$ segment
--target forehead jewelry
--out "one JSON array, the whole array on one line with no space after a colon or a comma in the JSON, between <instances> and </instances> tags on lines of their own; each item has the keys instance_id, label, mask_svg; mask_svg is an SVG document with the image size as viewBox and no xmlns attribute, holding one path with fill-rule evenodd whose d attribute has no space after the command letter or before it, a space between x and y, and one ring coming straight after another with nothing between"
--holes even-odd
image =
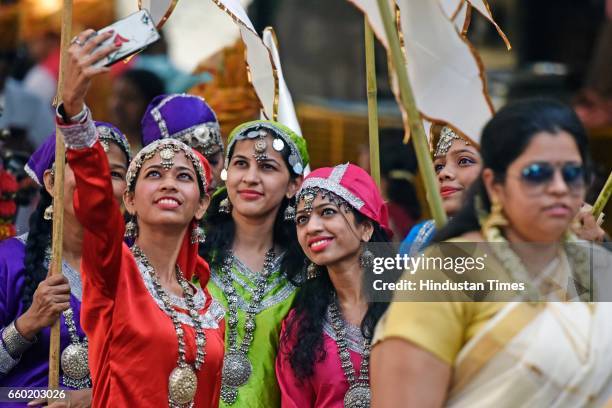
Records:
<instances>
[{"instance_id":1,"label":"forehead jewelry","mask_svg":"<svg viewBox=\"0 0 612 408\"><path fill-rule=\"evenodd\" d=\"M437 145L435 153L435 157L441 156L445 156L448 152L454 140L464 140L454 131L448 126L444 126L440 132L440 138ZM465 141L466 145L470 144L466 141Z\"/></svg>"},{"instance_id":2,"label":"forehead jewelry","mask_svg":"<svg viewBox=\"0 0 612 408\"><path fill-rule=\"evenodd\" d=\"M312 213L313 209L313 205L315 198L315 194L313 193L306 193L303 198L304 202L304 211L309 215Z\"/></svg>"},{"instance_id":3,"label":"forehead jewelry","mask_svg":"<svg viewBox=\"0 0 612 408\"><path fill-rule=\"evenodd\" d=\"M272 145L274 150L278 152L282 151L284 147L284 143L282 139L278 138L275 138Z\"/></svg>"},{"instance_id":4,"label":"forehead jewelry","mask_svg":"<svg viewBox=\"0 0 612 408\"><path fill-rule=\"evenodd\" d=\"M267 145L265 138L267 135L266 131L260 130L256 133L258 133L258 138L255 142L254 147L254 156L255 160L259 163L269 158L266 153Z\"/></svg>"},{"instance_id":5,"label":"forehead jewelry","mask_svg":"<svg viewBox=\"0 0 612 408\"><path fill-rule=\"evenodd\" d=\"M108 141L106 140L100 140L101 145L102 143L103 150L107 153L109 152L110 146Z\"/></svg>"},{"instance_id":6,"label":"forehead jewelry","mask_svg":"<svg viewBox=\"0 0 612 408\"><path fill-rule=\"evenodd\" d=\"M168 170L172 168L174 164L173 160L175 156L175 154L174 150L170 147L167 147L160 150L161 163L162 167L166 170Z\"/></svg>"}]
</instances>

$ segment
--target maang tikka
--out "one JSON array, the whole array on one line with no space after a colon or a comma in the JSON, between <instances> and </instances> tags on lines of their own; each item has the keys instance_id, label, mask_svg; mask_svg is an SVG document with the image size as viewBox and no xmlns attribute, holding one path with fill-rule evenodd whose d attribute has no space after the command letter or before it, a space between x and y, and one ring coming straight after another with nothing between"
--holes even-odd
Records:
<instances>
[{"instance_id":1,"label":"maang tikka","mask_svg":"<svg viewBox=\"0 0 612 408\"><path fill-rule=\"evenodd\" d=\"M267 145L265 138L268 134L263 130L258 130L259 135L258 139L254 142L254 152L253 156L258 163L264 161L268 159L268 157L266 153Z\"/></svg>"},{"instance_id":2,"label":"maang tikka","mask_svg":"<svg viewBox=\"0 0 612 408\"><path fill-rule=\"evenodd\" d=\"M161 149L159 153L161 160L161 166L166 170L170 170L174 165L173 158L174 160L175 154L174 150L170 147L168 147Z\"/></svg>"}]
</instances>

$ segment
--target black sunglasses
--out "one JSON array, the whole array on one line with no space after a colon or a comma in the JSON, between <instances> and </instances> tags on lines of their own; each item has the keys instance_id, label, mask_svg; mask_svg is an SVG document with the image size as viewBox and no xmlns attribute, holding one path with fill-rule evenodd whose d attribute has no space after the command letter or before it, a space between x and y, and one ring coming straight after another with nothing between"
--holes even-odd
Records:
<instances>
[{"instance_id":1,"label":"black sunglasses","mask_svg":"<svg viewBox=\"0 0 612 408\"><path fill-rule=\"evenodd\" d=\"M521 176L523 180L530 184L536 185L550 183L554 177L555 170L559 168L563 179L568 186L577 187L583 186L586 180L586 175L584 167L580 164L574 163L567 163L560 166L555 166L547 162L537 162L529 165L521 171Z\"/></svg>"}]
</instances>

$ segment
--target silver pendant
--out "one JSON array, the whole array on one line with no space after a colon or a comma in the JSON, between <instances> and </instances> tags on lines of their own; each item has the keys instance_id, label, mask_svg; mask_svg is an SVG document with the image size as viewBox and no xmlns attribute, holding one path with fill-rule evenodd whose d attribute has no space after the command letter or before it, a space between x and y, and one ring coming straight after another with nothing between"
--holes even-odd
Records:
<instances>
[{"instance_id":1,"label":"silver pendant","mask_svg":"<svg viewBox=\"0 0 612 408\"><path fill-rule=\"evenodd\" d=\"M234 387L239 387L245 384L248 380L252 372L252 366L250 361L246 355L242 353L233 351L225 355L224 360L222 374L222 379L223 385Z\"/></svg>"},{"instance_id":2,"label":"silver pendant","mask_svg":"<svg viewBox=\"0 0 612 408\"><path fill-rule=\"evenodd\" d=\"M344 400L344 408L369 408L370 406L371 396L370 387L364 384L359 384L353 386L349 389L345 395Z\"/></svg>"},{"instance_id":3,"label":"silver pendant","mask_svg":"<svg viewBox=\"0 0 612 408\"><path fill-rule=\"evenodd\" d=\"M236 401L238 394L238 389L239 388L225 385L222 385L220 395L221 393L221 398L226 404L231 405Z\"/></svg>"},{"instance_id":4,"label":"silver pendant","mask_svg":"<svg viewBox=\"0 0 612 408\"><path fill-rule=\"evenodd\" d=\"M186 366L182 367L176 367L169 376L169 395L171 402L179 404L187 404L193 401L197 387L197 377L191 366Z\"/></svg>"},{"instance_id":5,"label":"silver pendant","mask_svg":"<svg viewBox=\"0 0 612 408\"><path fill-rule=\"evenodd\" d=\"M81 380L89 376L88 355L87 347L79 343L72 343L65 348L61 354L61 367L65 376L75 380Z\"/></svg>"}]
</instances>

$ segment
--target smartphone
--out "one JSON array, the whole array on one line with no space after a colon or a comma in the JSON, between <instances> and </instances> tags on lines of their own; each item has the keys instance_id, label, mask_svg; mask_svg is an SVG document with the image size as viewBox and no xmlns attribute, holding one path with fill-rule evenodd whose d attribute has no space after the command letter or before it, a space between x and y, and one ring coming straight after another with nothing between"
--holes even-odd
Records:
<instances>
[{"instance_id":1,"label":"smartphone","mask_svg":"<svg viewBox=\"0 0 612 408\"><path fill-rule=\"evenodd\" d=\"M97 34L102 34L111 30L114 30L114 35L99 45L97 48L112 44L120 46L117 50L92 65L99 67L103 66L108 67L144 49L149 45L159 40L160 36L157 30L148 10L142 9L98 31Z\"/></svg>"}]
</instances>

